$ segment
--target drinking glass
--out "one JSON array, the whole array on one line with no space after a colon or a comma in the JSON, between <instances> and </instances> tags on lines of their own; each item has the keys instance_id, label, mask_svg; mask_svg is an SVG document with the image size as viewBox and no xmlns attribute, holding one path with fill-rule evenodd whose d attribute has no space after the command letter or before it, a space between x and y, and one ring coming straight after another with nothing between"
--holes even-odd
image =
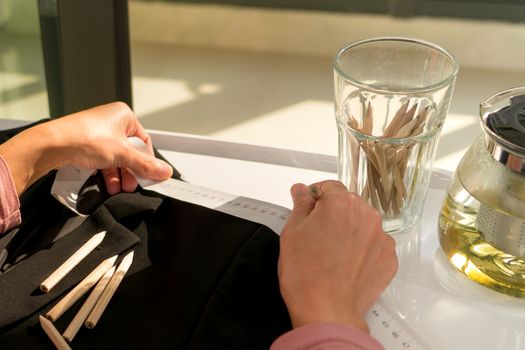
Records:
<instances>
[{"instance_id":1,"label":"drinking glass","mask_svg":"<svg viewBox=\"0 0 525 350\"><path fill-rule=\"evenodd\" d=\"M458 64L451 54L435 44L415 39L395 37L381 37L352 43L339 51L333 61L335 90L335 112L339 139L338 162L338 177L349 190L358 194L381 213L384 231L392 234L409 230L413 227L420 215L428 187L438 138L447 114L458 69Z\"/></svg>"}]
</instances>

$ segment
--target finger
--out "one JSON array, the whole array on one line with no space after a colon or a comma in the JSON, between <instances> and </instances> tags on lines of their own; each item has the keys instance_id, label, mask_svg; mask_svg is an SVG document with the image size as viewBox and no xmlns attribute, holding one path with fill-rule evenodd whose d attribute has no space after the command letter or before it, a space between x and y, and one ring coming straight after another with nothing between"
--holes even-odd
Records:
<instances>
[{"instance_id":1,"label":"finger","mask_svg":"<svg viewBox=\"0 0 525 350\"><path fill-rule=\"evenodd\" d=\"M151 138L140 123L137 121L136 129L134 135L128 135L128 137L131 136L135 136L139 138L146 143L151 154L153 154L153 148Z\"/></svg>"},{"instance_id":2,"label":"finger","mask_svg":"<svg viewBox=\"0 0 525 350\"><path fill-rule=\"evenodd\" d=\"M340 181L332 180L327 180L319 182L310 185L310 190L314 196L318 199L325 195L332 193L347 192L346 188Z\"/></svg>"},{"instance_id":3,"label":"finger","mask_svg":"<svg viewBox=\"0 0 525 350\"><path fill-rule=\"evenodd\" d=\"M315 185L311 185L307 188L309 189L309 193L314 200L318 200L321 196L322 193L320 189Z\"/></svg>"},{"instance_id":4,"label":"finger","mask_svg":"<svg viewBox=\"0 0 525 350\"><path fill-rule=\"evenodd\" d=\"M135 177L127 169L123 168L120 169L120 170L122 186L122 190L126 192L133 192L137 189L138 183Z\"/></svg>"},{"instance_id":5,"label":"finger","mask_svg":"<svg viewBox=\"0 0 525 350\"><path fill-rule=\"evenodd\" d=\"M151 155L152 153L153 155L153 148L151 138L144 128L140 123L136 117L137 116L131 115L131 124L129 128L126 136L130 137L134 136L140 138L147 145Z\"/></svg>"},{"instance_id":6,"label":"finger","mask_svg":"<svg viewBox=\"0 0 525 350\"><path fill-rule=\"evenodd\" d=\"M153 154L153 150L151 138L140 123L138 119L134 113L131 109L126 103L122 102L113 102L108 104L100 107L103 108L108 108L111 110L111 114L115 116L118 115L120 119L125 122L124 130L125 136L130 137L134 136L139 138L146 143L151 154Z\"/></svg>"},{"instance_id":7,"label":"finger","mask_svg":"<svg viewBox=\"0 0 525 350\"><path fill-rule=\"evenodd\" d=\"M120 174L118 169L114 168L115 169L108 169L102 170L102 173L105 181L107 192L112 195L117 193L121 191L121 183Z\"/></svg>"},{"instance_id":8,"label":"finger","mask_svg":"<svg viewBox=\"0 0 525 350\"><path fill-rule=\"evenodd\" d=\"M311 195L307 186L299 183L295 184L291 187L291 192L293 203L293 209L289 221L291 224L295 224L304 220L310 213L313 209L315 205L315 199Z\"/></svg>"},{"instance_id":9,"label":"finger","mask_svg":"<svg viewBox=\"0 0 525 350\"><path fill-rule=\"evenodd\" d=\"M123 167L130 169L132 173L138 176L158 181L165 180L172 176L173 171L172 167L167 163L148 154L141 152L130 146L128 152L125 153L123 160Z\"/></svg>"}]
</instances>

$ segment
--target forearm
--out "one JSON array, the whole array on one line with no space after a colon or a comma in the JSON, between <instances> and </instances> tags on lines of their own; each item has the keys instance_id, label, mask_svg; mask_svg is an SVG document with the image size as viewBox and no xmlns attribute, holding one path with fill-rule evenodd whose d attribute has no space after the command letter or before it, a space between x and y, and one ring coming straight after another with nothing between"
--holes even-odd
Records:
<instances>
[{"instance_id":1,"label":"forearm","mask_svg":"<svg viewBox=\"0 0 525 350\"><path fill-rule=\"evenodd\" d=\"M0 154L8 165L13 179L17 194L19 195L25 191L31 184L51 170L59 167L67 156L65 149L65 143L58 130L53 130L53 123L44 123L24 131L14 137L0 146Z\"/></svg>"}]
</instances>

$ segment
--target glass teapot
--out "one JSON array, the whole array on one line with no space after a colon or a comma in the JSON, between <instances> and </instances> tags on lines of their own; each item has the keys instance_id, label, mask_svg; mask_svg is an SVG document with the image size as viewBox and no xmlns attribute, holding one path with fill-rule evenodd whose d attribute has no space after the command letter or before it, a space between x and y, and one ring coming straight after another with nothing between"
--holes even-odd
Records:
<instances>
[{"instance_id":1,"label":"glass teapot","mask_svg":"<svg viewBox=\"0 0 525 350\"><path fill-rule=\"evenodd\" d=\"M483 133L468 150L458 165L444 200L438 223L440 244L452 264L472 280L504 293L519 297L525 297L525 86L501 92L491 97L480 105L480 120Z\"/></svg>"}]
</instances>

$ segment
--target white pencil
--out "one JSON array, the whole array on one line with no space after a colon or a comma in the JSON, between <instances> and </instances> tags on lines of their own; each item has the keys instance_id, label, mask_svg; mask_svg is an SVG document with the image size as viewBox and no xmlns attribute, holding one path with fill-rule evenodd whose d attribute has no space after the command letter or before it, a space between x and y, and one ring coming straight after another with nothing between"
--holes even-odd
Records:
<instances>
[{"instance_id":1,"label":"white pencil","mask_svg":"<svg viewBox=\"0 0 525 350\"><path fill-rule=\"evenodd\" d=\"M133 251L125 256L100 297L86 321L85 324L87 328L92 329L96 326L97 323L113 295L118 287L131 264L133 259Z\"/></svg>"},{"instance_id":2,"label":"white pencil","mask_svg":"<svg viewBox=\"0 0 525 350\"><path fill-rule=\"evenodd\" d=\"M39 319L41 326L48 337L53 343L58 350L71 350L70 346L67 343L54 326L52 322L40 315Z\"/></svg>"},{"instance_id":3,"label":"white pencil","mask_svg":"<svg viewBox=\"0 0 525 350\"><path fill-rule=\"evenodd\" d=\"M102 242L107 231L103 231L93 236L79 249L69 258L56 270L45 280L40 284L40 288L45 294L49 291L68 273L81 261L93 250Z\"/></svg>"},{"instance_id":4,"label":"white pencil","mask_svg":"<svg viewBox=\"0 0 525 350\"><path fill-rule=\"evenodd\" d=\"M92 310L114 273L116 268L114 265L113 267L109 269L99 281L95 287L78 312L68 326L64 332L62 336L69 342L71 342L86 319Z\"/></svg>"},{"instance_id":5,"label":"white pencil","mask_svg":"<svg viewBox=\"0 0 525 350\"><path fill-rule=\"evenodd\" d=\"M91 287L97 283L100 279L113 265L117 258L117 255L105 260L101 263L86 277L78 284L50 310L45 315L48 319L54 322L91 288Z\"/></svg>"}]
</instances>

